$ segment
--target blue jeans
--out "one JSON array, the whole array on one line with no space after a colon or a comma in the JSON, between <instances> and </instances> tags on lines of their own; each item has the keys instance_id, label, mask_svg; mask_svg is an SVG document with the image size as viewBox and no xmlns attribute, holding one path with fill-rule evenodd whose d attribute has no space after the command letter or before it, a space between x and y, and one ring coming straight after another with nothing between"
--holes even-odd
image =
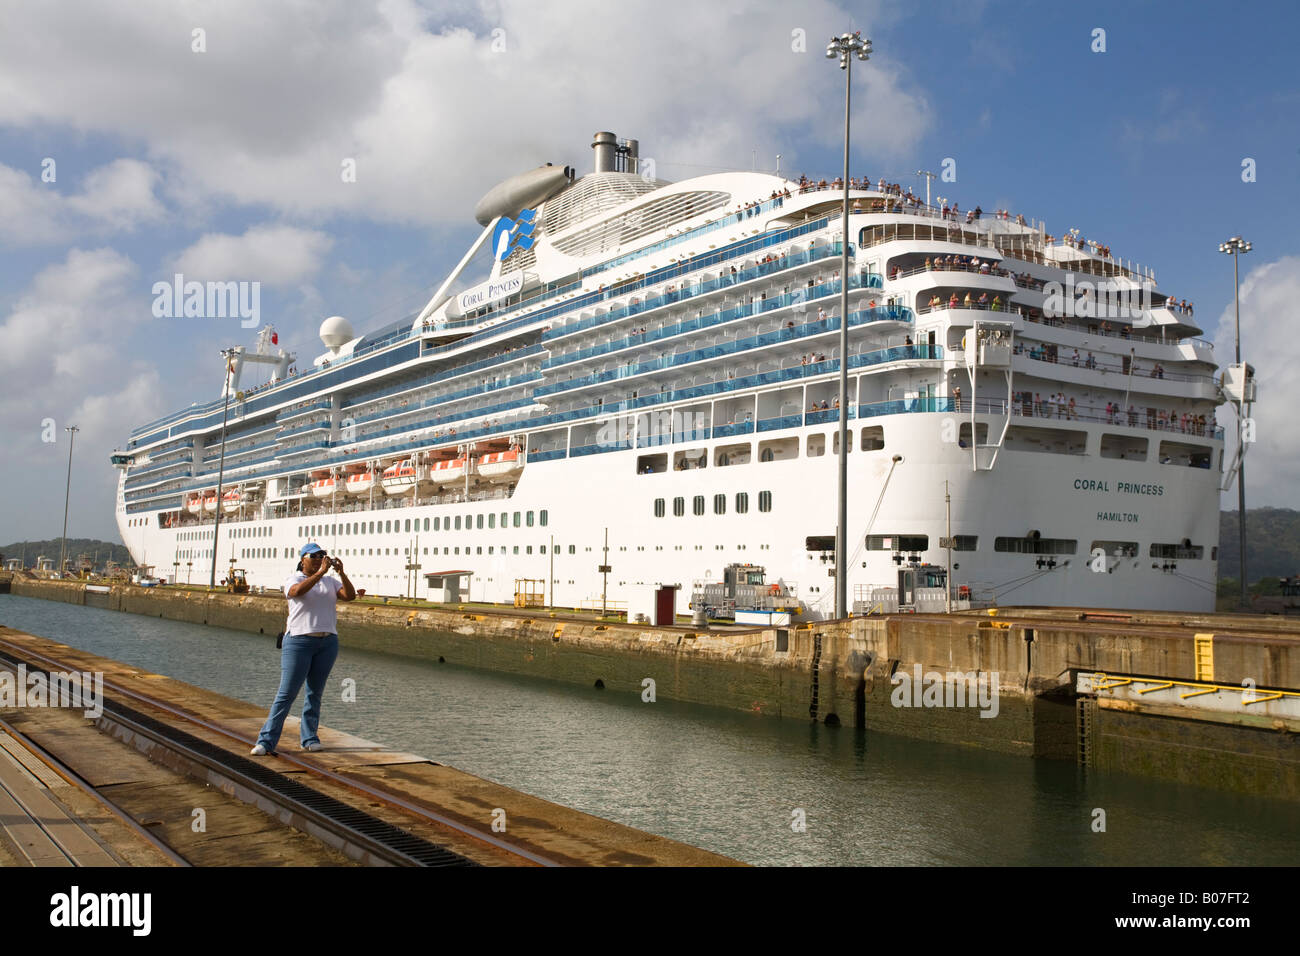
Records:
<instances>
[{"instance_id":1,"label":"blue jeans","mask_svg":"<svg viewBox=\"0 0 1300 956\"><path fill-rule=\"evenodd\" d=\"M282 641L282 675L280 685L269 715L260 732L258 742L269 752L274 752L290 709L305 681L308 687L300 726L301 742L303 746L318 741L317 733L322 698L330 672L337 658L339 649L337 634L331 634L322 638L287 634Z\"/></svg>"}]
</instances>

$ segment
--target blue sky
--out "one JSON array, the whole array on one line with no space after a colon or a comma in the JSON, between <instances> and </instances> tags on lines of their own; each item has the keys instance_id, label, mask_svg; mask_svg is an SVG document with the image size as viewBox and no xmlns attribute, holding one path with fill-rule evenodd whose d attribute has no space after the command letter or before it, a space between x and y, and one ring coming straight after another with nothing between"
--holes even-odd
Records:
<instances>
[{"instance_id":1,"label":"blue sky","mask_svg":"<svg viewBox=\"0 0 1300 956\"><path fill-rule=\"evenodd\" d=\"M342 313L363 331L417 310L477 235L472 206L494 182L547 161L591 170L590 135L599 128L638 138L661 177L675 180L720 168L763 168L831 176L839 166L843 75L822 54L827 37L851 23L873 39L876 55L854 75L854 168L924 190L913 171L955 161L956 183L935 183L935 194L1044 220L1054 235L1072 227L1155 270L1161 289L1196 302L1199 324L1230 355L1231 264L1217 243L1241 232L1256 248L1243 262L1243 340L1260 373L1259 443L1253 450L1249 503L1300 507L1291 478L1300 443L1289 427L1288 397L1300 391L1300 352L1290 323L1300 294L1300 242L1290 221L1300 199L1300 91L1291 57L1300 17L1294 4L766 3L534 3L186 2L147 0L132 4L7 2L0 44L0 335L0 428L10 465L58 477L0 505L0 541L56 536L62 519L63 424L79 424L69 533L115 539L109 454L137 424L218 392L220 347L253 341L237 320L153 318L151 286L182 266L188 278L261 281L263 316L305 363L320 350L315 330L324 316ZM357 183L341 182L340 164L357 160ZM45 420L55 421L59 442L40 440ZM56 181L41 181L44 159L56 160ZM1242 182L1244 159L1254 159L1256 182ZM1096 28L1105 29L1105 52L1093 52ZM193 29L204 29L204 51L194 51Z\"/></svg>"}]
</instances>

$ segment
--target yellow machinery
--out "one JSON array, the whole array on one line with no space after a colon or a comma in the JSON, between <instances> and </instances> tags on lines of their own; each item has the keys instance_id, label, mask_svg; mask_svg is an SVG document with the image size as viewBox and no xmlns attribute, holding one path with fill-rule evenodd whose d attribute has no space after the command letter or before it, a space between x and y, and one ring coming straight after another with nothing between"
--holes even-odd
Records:
<instances>
[{"instance_id":1,"label":"yellow machinery","mask_svg":"<svg viewBox=\"0 0 1300 956\"><path fill-rule=\"evenodd\" d=\"M514 606L519 608L534 607L543 607L545 599L544 587L546 582L542 579L515 579L515 595Z\"/></svg>"},{"instance_id":2,"label":"yellow machinery","mask_svg":"<svg viewBox=\"0 0 1300 956\"><path fill-rule=\"evenodd\" d=\"M249 593L250 587L247 581L245 570L241 568L232 568L230 571L226 580L226 588L228 593L243 594Z\"/></svg>"}]
</instances>

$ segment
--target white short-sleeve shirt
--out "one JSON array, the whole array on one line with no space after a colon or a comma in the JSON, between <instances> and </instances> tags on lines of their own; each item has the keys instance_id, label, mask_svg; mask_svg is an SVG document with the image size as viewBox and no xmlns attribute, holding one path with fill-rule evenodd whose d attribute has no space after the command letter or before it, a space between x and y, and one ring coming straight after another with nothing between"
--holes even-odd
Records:
<instances>
[{"instance_id":1,"label":"white short-sleeve shirt","mask_svg":"<svg viewBox=\"0 0 1300 956\"><path fill-rule=\"evenodd\" d=\"M326 575L310 590L298 597L288 597L289 612L286 628L286 635L297 635L317 633L337 633L337 595L343 586L340 579ZM282 590L287 596L291 587L302 581L307 580L309 576L300 571L296 571L283 582Z\"/></svg>"}]
</instances>

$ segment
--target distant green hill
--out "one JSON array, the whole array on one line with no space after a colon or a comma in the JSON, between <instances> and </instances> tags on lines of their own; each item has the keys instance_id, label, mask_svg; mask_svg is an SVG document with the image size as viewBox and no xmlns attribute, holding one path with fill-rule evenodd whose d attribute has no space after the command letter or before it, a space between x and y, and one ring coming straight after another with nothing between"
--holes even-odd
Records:
<instances>
[{"instance_id":1,"label":"distant green hill","mask_svg":"<svg viewBox=\"0 0 1300 956\"><path fill-rule=\"evenodd\" d=\"M1300 511L1280 508L1247 508L1247 578L1253 583L1263 578L1274 578L1300 574ZM1239 524L1236 512L1224 512L1220 515L1219 580L1227 578L1237 579L1239 563Z\"/></svg>"},{"instance_id":2,"label":"distant green hill","mask_svg":"<svg viewBox=\"0 0 1300 956\"><path fill-rule=\"evenodd\" d=\"M134 566L127 549L124 545L95 539L69 538L64 550L65 557L74 561L83 553L98 566L102 566L106 561L113 560L125 568ZM34 567L37 557L44 555L54 563L58 562L60 551L60 539L16 542L0 546L0 559L21 558L25 567Z\"/></svg>"}]
</instances>

